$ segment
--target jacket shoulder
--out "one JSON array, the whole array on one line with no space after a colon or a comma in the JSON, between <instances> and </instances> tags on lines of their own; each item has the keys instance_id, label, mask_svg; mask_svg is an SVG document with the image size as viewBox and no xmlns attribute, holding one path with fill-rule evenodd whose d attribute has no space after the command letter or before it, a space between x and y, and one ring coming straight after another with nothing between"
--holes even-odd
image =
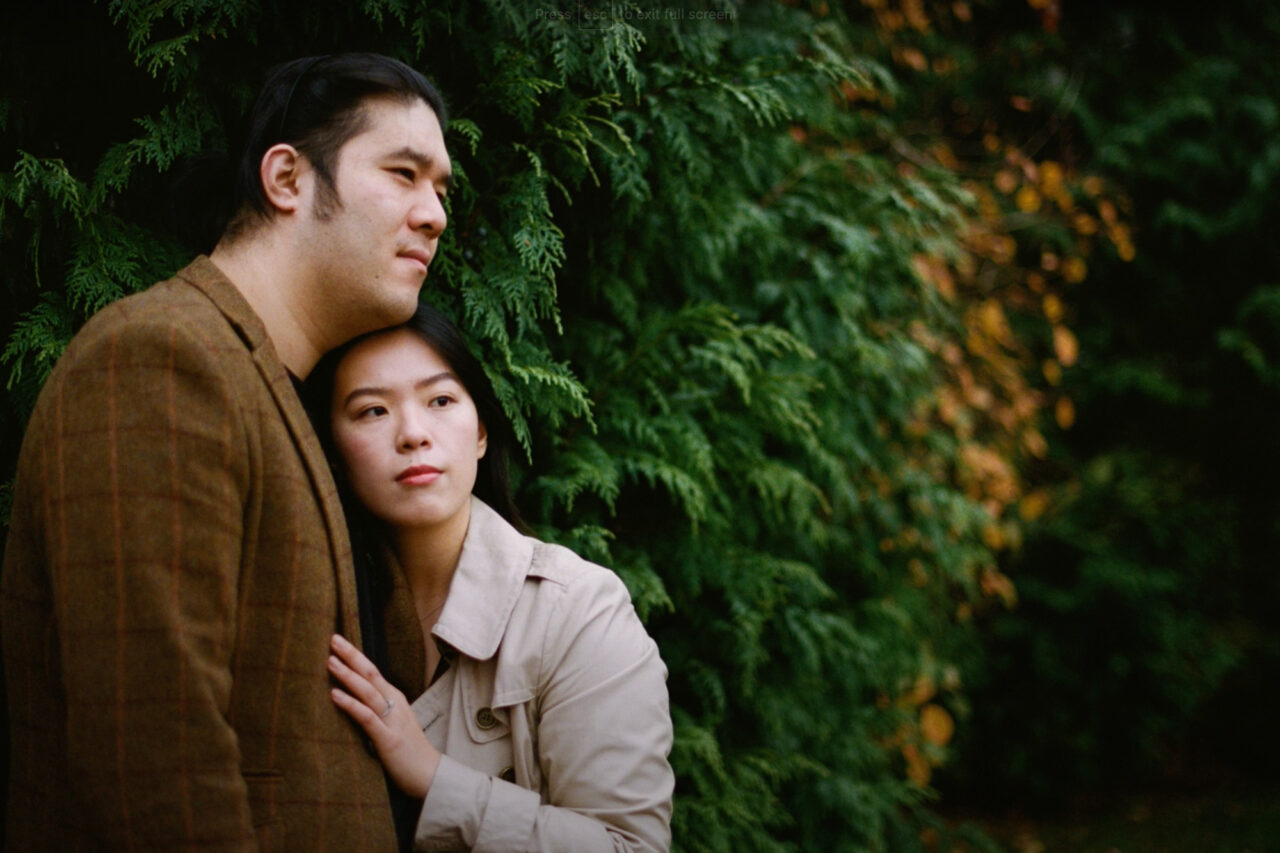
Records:
<instances>
[{"instance_id":1,"label":"jacket shoulder","mask_svg":"<svg viewBox=\"0 0 1280 853\"><path fill-rule=\"evenodd\" d=\"M92 316L72 340L68 353L108 338L136 340L143 339L156 333L176 334L179 339L210 344L227 339L228 335L234 337L233 329L217 306L199 290L180 278L175 277L157 283L145 290L120 299L106 306Z\"/></svg>"}]
</instances>

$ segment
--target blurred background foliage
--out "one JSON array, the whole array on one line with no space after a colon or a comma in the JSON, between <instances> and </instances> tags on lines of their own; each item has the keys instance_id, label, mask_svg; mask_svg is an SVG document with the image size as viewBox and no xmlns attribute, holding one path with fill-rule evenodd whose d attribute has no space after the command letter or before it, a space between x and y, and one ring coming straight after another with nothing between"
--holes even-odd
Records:
<instances>
[{"instance_id":1,"label":"blurred background foliage","mask_svg":"<svg viewBox=\"0 0 1280 853\"><path fill-rule=\"evenodd\" d=\"M438 82L452 108L448 140L459 177L449 228L423 294L457 317L487 362L523 444L517 499L539 532L619 571L668 661L676 732L676 839L679 850L982 850L996 843L954 814L1052 807L1088 795L1178 782L1246 786L1275 764L1263 691L1280 669L1275 619L1280 523L1272 485L1280 467L1280 286L1272 238L1280 179L1280 13L1261 0L1220 4L1212 15L1136 4L1049 0L587 3L372 0L324 7L288 0L112 1L15 7L0 38L0 266L4 281L0 486L2 516L25 417L45 375L80 322L103 304L167 276L204 245L174 224L200 202L172 187L191 156L228 145L267 66L298 55L369 48L408 60Z\"/></svg>"}]
</instances>

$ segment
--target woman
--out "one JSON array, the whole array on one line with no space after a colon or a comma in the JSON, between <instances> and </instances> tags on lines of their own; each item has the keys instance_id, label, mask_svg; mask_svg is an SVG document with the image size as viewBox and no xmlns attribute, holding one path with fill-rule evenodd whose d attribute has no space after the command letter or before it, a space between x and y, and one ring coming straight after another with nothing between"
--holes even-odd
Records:
<instances>
[{"instance_id":1,"label":"woman","mask_svg":"<svg viewBox=\"0 0 1280 853\"><path fill-rule=\"evenodd\" d=\"M359 339L328 359L313 378L328 389L328 421L318 420L348 500L353 543L361 553L372 537L382 541L385 608L410 600L421 632L421 670L402 679L427 685L412 703L343 637L334 636L329 668L342 689L333 689L333 702L365 730L395 784L421 804L413 844L429 849L538 850L663 850L668 848L673 775L667 760L672 738L663 664L616 575L562 548L520 534L506 481L505 455L510 433L489 380L453 325L438 311L424 304L408 324Z\"/></svg>"}]
</instances>

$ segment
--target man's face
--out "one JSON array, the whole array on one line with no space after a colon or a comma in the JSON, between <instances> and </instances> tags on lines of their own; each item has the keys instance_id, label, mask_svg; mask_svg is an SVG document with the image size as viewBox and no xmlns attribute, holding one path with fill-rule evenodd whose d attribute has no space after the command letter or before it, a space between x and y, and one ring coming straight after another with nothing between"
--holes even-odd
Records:
<instances>
[{"instance_id":1,"label":"man's face","mask_svg":"<svg viewBox=\"0 0 1280 853\"><path fill-rule=\"evenodd\" d=\"M310 172L300 232L311 282L305 308L321 337L337 344L365 332L405 322L415 310L420 289L446 223L443 201L451 176L451 165L438 119L432 109L419 99L406 104L388 98L372 98L364 104L368 127L340 148L333 171L337 205L320 194L314 170Z\"/></svg>"}]
</instances>

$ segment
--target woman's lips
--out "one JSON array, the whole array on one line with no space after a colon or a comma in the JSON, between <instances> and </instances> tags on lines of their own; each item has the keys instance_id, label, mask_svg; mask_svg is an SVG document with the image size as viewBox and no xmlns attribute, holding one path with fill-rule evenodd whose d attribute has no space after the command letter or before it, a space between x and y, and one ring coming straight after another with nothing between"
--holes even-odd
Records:
<instances>
[{"instance_id":1,"label":"woman's lips","mask_svg":"<svg viewBox=\"0 0 1280 853\"><path fill-rule=\"evenodd\" d=\"M440 475L440 470L432 466L411 466L400 473L396 478L397 483L409 485L426 485L435 481Z\"/></svg>"}]
</instances>

